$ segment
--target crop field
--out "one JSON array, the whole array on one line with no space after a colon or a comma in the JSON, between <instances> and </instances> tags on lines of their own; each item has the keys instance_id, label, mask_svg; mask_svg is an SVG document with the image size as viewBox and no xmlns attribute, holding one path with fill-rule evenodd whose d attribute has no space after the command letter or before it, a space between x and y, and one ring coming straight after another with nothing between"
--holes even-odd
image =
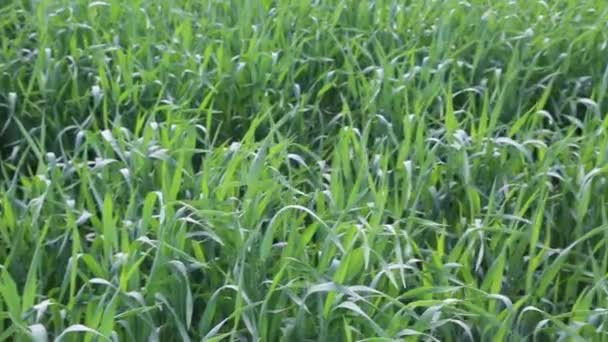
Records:
<instances>
[{"instance_id":1,"label":"crop field","mask_svg":"<svg viewBox=\"0 0 608 342\"><path fill-rule=\"evenodd\" d=\"M608 2L604 0L100 0L0 0L0 341L608 341Z\"/></svg>"}]
</instances>

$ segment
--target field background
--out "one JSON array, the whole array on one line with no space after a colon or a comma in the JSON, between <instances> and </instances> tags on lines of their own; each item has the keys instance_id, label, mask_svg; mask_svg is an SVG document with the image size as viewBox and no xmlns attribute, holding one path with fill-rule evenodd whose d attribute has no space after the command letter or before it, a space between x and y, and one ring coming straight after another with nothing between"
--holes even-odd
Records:
<instances>
[{"instance_id":1,"label":"field background","mask_svg":"<svg viewBox=\"0 0 608 342\"><path fill-rule=\"evenodd\" d=\"M601 0L508 1L358 0L130 0L4 0L0 6L0 340L23 341L393 341L608 341L608 181L608 2Z\"/></svg>"}]
</instances>

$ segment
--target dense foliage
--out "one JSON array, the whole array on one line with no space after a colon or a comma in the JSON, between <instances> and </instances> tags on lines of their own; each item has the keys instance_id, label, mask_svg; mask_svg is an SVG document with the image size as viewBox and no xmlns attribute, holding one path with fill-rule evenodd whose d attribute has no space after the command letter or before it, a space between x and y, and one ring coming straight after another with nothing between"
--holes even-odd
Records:
<instances>
[{"instance_id":1,"label":"dense foliage","mask_svg":"<svg viewBox=\"0 0 608 342\"><path fill-rule=\"evenodd\" d=\"M608 3L604 0L470 0L261 0L257 1L195 0L13 0L0 3L0 340L123 341L289 341L422 340L435 341L608 340L608 120Z\"/></svg>"}]
</instances>

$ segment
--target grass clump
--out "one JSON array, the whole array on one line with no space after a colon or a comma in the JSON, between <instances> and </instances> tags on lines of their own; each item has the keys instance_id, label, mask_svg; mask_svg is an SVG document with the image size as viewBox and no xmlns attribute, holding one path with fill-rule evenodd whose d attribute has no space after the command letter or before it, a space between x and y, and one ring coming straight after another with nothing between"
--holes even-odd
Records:
<instances>
[{"instance_id":1,"label":"grass clump","mask_svg":"<svg viewBox=\"0 0 608 342\"><path fill-rule=\"evenodd\" d=\"M607 172L608 4L604 1L394 1L306 0L244 1L121 1L44 0L3 2L0 9L0 340L121 341L257 340L268 341L442 340L607 340Z\"/></svg>"}]
</instances>

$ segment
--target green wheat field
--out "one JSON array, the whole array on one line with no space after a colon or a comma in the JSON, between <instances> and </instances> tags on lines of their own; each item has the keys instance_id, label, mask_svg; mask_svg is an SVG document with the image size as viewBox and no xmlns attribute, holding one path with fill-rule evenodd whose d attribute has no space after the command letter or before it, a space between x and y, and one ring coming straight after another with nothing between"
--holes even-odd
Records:
<instances>
[{"instance_id":1,"label":"green wheat field","mask_svg":"<svg viewBox=\"0 0 608 342\"><path fill-rule=\"evenodd\" d=\"M0 341L535 341L608 341L608 1L601 0L1 0L0 9Z\"/></svg>"}]
</instances>

